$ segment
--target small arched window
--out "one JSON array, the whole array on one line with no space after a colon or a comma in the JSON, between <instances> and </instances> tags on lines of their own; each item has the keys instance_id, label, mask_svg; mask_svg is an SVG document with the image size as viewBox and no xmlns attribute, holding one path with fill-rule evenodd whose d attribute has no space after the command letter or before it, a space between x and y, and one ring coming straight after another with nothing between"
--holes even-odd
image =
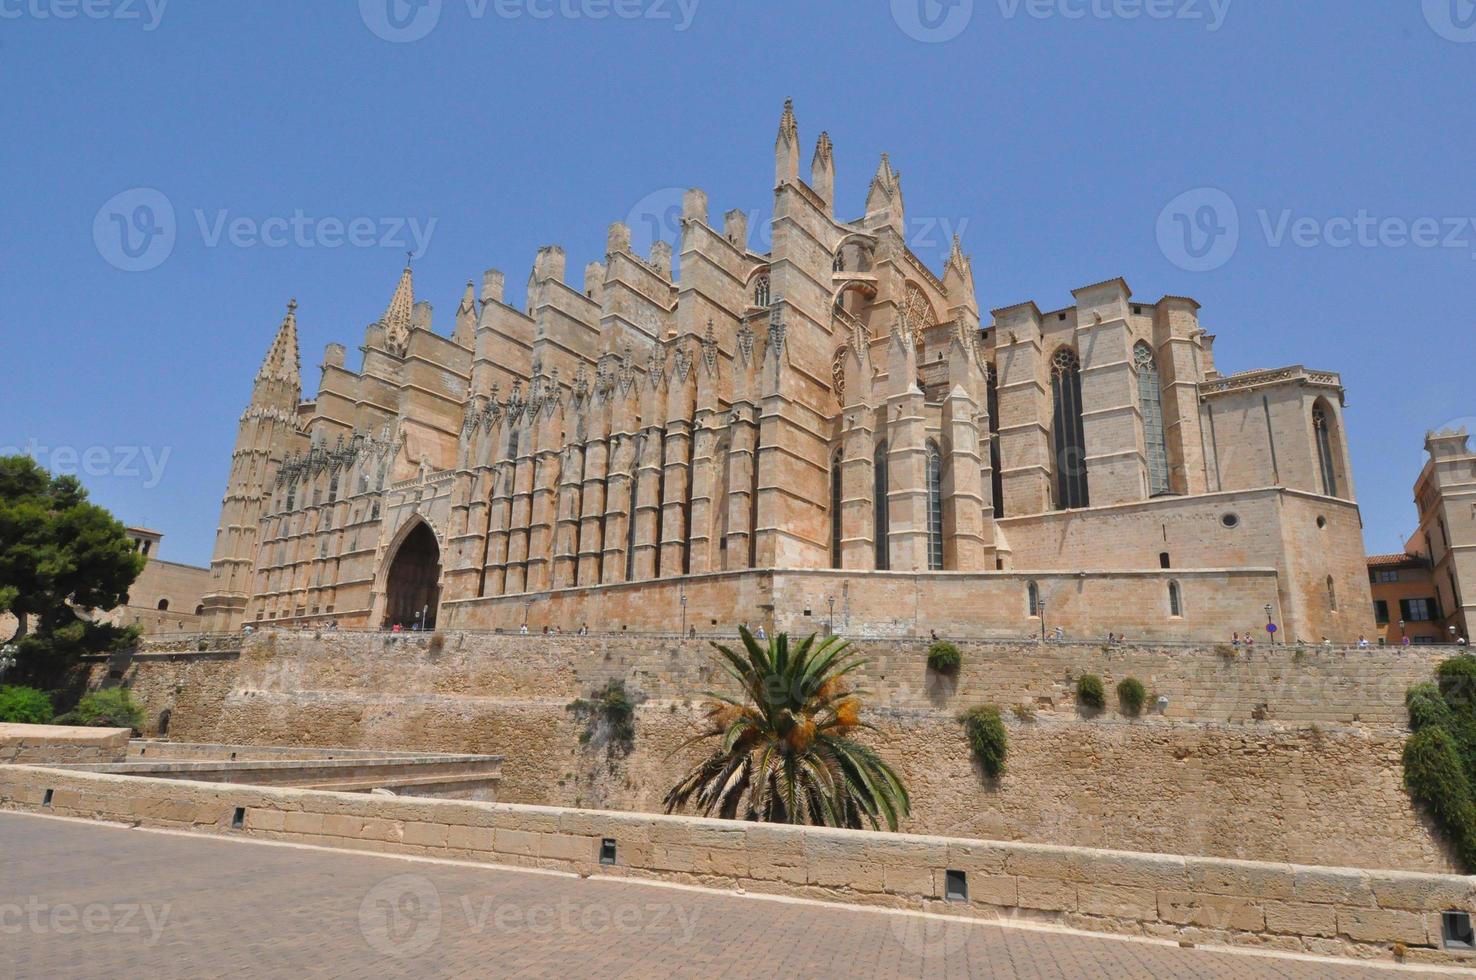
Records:
<instances>
[{"instance_id":1,"label":"small arched window","mask_svg":"<svg viewBox=\"0 0 1476 980\"><path fill-rule=\"evenodd\" d=\"M831 568L838 569L843 568L842 543L842 475L841 471L842 455L838 452L833 456L831 464L830 495Z\"/></svg>"},{"instance_id":2,"label":"small arched window","mask_svg":"<svg viewBox=\"0 0 1476 980\"><path fill-rule=\"evenodd\" d=\"M889 501L888 452L886 443L882 442L876 447L873 460L874 476L874 518L875 566L877 570L889 570Z\"/></svg>"},{"instance_id":3,"label":"small arched window","mask_svg":"<svg viewBox=\"0 0 1476 980\"><path fill-rule=\"evenodd\" d=\"M937 441L929 440L927 444L926 473L928 501L928 568L933 571L943 570L944 565L943 513L942 498L942 454Z\"/></svg>"},{"instance_id":4,"label":"small arched window","mask_svg":"<svg viewBox=\"0 0 1476 980\"><path fill-rule=\"evenodd\" d=\"M764 275L757 278L754 285L753 296L753 302L756 307L768 308L771 303L770 279L768 275Z\"/></svg>"},{"instance_id":5,"label":"small arched window","mask_svg":"<svg viewBox=\"0 0 1476 980\"><path fill-rule=\"evenodd\" d=\"M1082 413L1082 391L1079 359L1072 349L1063 346L1052 358L1052 383L1054 410L1053 430L1057 476L1057 509L1074 509L1090 507Z\"/></svg>"},{"instance_id":6,"label":"small arched window","mask_svg":"<svg viewBox=\"0 0 1476 980\"><path fill-rule=\"evenodd\" d=\"M1027 603L1028 615L1033 618L1040 617L1040 592L1038 583L1031 581L1027 587Z\"/></svg>"},{"instance_id":7,"label":"small arched window","mask_svg":"<svg viewBox=\"0 0 1476 980\"><path fill-rule=\"evenodd\" d=\"M1170 615L1173 618L1182 618L1183 614L1182 592L1179 583L1175 581L1171 581L1168 585L1168 592Z\"/></svg>"},{"instance_id":8,"label":"small arched window","mask_svg":"<svg viewBox=\"0 0 1476 980\"><path fill-rule=\"evenodd\" d=\"M1137 374L1140 406L1148 468L1150 497L1169 493L1171 489L1162 399L1161 382L1154 352L1146 342L1139 342L1134 348L1134 363Z\"/></svg>"},{"instance_id":9,"label":"small arched window","mask_svg":"<svg viewBox=\"0 0 1476 980\"><path fill-rule=\"evenodd\" d=\"M168 611L170 604L167 598L159 599L156 607L158 611Z\"/></svg>"}]
</instances>

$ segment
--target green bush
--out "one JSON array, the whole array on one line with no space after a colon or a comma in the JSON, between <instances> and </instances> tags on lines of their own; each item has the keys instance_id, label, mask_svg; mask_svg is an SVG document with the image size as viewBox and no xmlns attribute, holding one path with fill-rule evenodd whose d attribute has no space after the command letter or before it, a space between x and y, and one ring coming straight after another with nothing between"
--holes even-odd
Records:
<instances>
[{"instance_id":1,"label":"green bush","mask_svg":"<svg viewBox=\"0 0 1476 980\"><path fill-rule=\"evenodd\" d=\"M566 707L577 718L587 724L579 739L581 745L603 745L610 760L628 755L634 746L635 733L634 714L636 704L627 693L623 680L611 679L589 699L576 699Z\"/></svg>"},{"instance_id":2,"label":"green bush","mask_svg":"<svg viewBox=\"0 0 1476 980\"><path fill-rule=\"evenodd\" d=\"M932 644L928 652L928 666L931 670L941 673L949 674L956 673L961 665L961 653L955 645L947 641L939 641Z\"/></svg>"},{"instance_id":3,"label":"green bush","mask_svg":"<svg viewBox=\"0 0 1476 980\"><path fill-rule=\"evenodd\" d=\"M130 728L139 733L144 723L144 709L133 701L128 690L123 688L107 688L84 695L74 710L66 716L76 720L72 723L90 727Z\"/></svg>"},{"instance_id":4,"label":"green bush","mask_svg":"<svg viewBox=\"0 0 1476 980\"><path fill-rule=\"evenodd\" d=\"M1433 683L1425 683L1412 687L1407 691L1405 703L1408 710L1411 729L1417 732L1429 727L1448 727L1453 718L1452 712L1442 697L1438 687Z\"/></svg>"},{"instance_id":5,"label":"green bush","mask_svg":"<svg viewBox=\"0 0 1476 980\"><path fill-rule=\"evenodd\" d=\"M27 724L46 724L52 721L54 712L50 699L45 693L33 688L21 686L2 686L0 690L0 722Z\"/></svg>"},{"instance_id":6,"label":"green bush","mask_svg":"<svg viewBox=\"0 0 1476 980\"><path fill-rule=\"evenodd\" d=\"M1087 674L1079 678L1076 691L1078 704L1096 710L1102 709L1105 704L1105 694L1103 684L1100 678L1095 675Z\"/></svg>"},{"instance_id":7,"label":"green bush","mask_svg":"<svg viewBox=\"0 0 1476 980\"><path fill-rule=\"evenodd\" d=\"M1147 693L1142 683L1134 677L1128 677L1119 683L1116 690L1121 707L1127 714L1135 716L1140 714L1147 697Z\"/></svg>"},{"instance_id":8,"label":"green bush","mask_svg":"<svg viewBox=\"0 0 1476 980\"><path fill-rule=\"evenodd\" d=\"M1476 873L1476 783L1476 658L1468 655L1447 660L1438 667L1436 684L1421 684L1407 690L1406 702L1412 734L1403 751L1404 781L1412 799L1430 815L1456 853L1467 873Z\"/></svg>"},{"instance_id":9,"label":"green bush","mask_svg":"<svg viewBox=\"0 0 1476 980\"><path fill-rule=\"evenodd\" d=\"M964 728L973 755L987 776L997 778L1004 773L1008 746L1008 737L999 710L991 706L978 706L963 713L958 719Z\"/></svg>"}]
</instances>

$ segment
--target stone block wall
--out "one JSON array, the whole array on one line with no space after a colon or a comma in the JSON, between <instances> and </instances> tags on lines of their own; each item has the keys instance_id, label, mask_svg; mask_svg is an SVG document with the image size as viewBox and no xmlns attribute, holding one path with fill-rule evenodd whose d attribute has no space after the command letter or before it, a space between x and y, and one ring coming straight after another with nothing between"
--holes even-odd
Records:
<instances>
[{"instance_id":1,"label":"stone block wall","mask_svg":"<svg viewBox=\"0 0 1476 980\"><path fill-rule=\"evenodd\" d=\"M0 764L10 763L35 765L121 762L125 757L132 732L128 729L91 728L61 726L0 723Z\"/></svg>"},{"instance_id":2,"label":"stone block wall","mask_svg":"<svg viewBox=\"0 0 1476 980\"><path fill-rule=\"evenodd\" d=\"M1136 850L1445 872L1456 865L1411 804L1402 785L1403 691L1430 676L1440 652L1391 650L1192 649L1087 645L963 643L963 670L951 680L927 672L925 641L863 641L870 664L858 679L877 730L867 736L909 781L915 803L907 831ZM263 632L249 639L239 661L192 660L190 655L135 661L124 679L153 716L172 709L171 737L196 741L495 754L506 756L498 798L521 803L660 811L662 797L699 750L672 754L700 719L702 693L726 683L705 641L609 636L574 637ZM633 750L626 756L581 740L587 729L566 706L618 678L639 701ZM1001 705L1010 737L1008 772L992 784L975 771L956 716L980 703ZM1109 710L1096 716L1075 704L1075 679L1085 672L1101 676L1109 692L1125 677L1137 677L1150 692L1150 710L1137 719L1124 716L1109 693Z\"/></svg>"},{"instance_id":3,"label":"stone block wall","mask_svg":"<svg viewBox=\"0 0 1476 980\"><path fill-rule=\"evenodd\" d=\"M1132 853L1054 846L732 822L587 810L374 797L276 788L226 786L10 766L0 771L0 808L366 851L565 871L587 876L611 875L988 919L1015 919L1104 932L1325 955L1388 959L1398 950L1409 960L1475 966L1473 954L1443 949L1441 914L1451 909L1476 914L1476 878ZM962 872L967 894L948 894L949 872ZM602 844L615 844L614 864L600 863Z\"/></svg>"}]
</instances>

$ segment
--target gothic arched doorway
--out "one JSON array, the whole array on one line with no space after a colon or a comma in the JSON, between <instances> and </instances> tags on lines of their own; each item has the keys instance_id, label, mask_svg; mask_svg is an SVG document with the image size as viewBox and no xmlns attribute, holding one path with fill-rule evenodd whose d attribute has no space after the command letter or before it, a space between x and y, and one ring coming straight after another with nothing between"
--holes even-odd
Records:
<instances>
[{"instance_id":1,"label":"gothic arched doorway","mask_svg":"<svg viewBox=\"0 0 1476 980\"><path fill-rule=\"evenodd\" d=\"M425 523L419 523L403 539L391 563L386 579L386 627L398 624L408 630L418 623L423 630L435 628L439 598L439 547L434 534Z\"/></svg>"}]
</instances>

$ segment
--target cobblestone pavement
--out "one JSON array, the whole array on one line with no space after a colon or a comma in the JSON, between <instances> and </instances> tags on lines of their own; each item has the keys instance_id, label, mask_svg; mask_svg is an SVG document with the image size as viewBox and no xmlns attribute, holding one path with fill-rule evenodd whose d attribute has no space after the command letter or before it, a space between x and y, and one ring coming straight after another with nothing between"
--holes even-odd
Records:
<instances>
[{"instance_id":1,"label":"cobblestone pavement","mask_svg":"<svg viewBox=\"0 0 1476 980\"><path fill-rule=\"evenodd\" d=\"M0 818L0 977L210 977L232 975L313 977L450 976L616 978L878 976L979 977L1374 978L1396 975L1389 969L1182 949L1175 946L968 923L646 885L166 834L5 812Z\"/></svg>"}]
</instances>

